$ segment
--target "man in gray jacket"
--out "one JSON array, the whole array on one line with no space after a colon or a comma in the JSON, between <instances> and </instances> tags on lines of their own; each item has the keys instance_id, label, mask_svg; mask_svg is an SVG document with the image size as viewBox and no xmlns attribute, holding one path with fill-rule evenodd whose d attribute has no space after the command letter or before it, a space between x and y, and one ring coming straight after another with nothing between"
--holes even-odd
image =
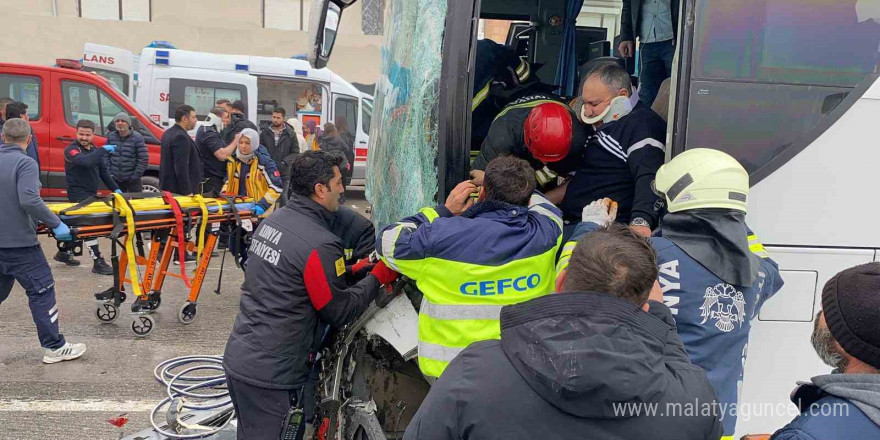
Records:
<instances>
[{"instance_id":1,"label":"man in gray jacket","mask_svg":"<svg viewBox=\"0 0 880 440\"><path fill-rule=\"evenodd\" d=\"M43 351L43 363L53 363L76 359L86 352L85 344L68 343L60 332L58 322L59 310L55 300L54 280L36 235L35 222L40 222L52 229L58 240L71 240L70 230L58 217L47 208L40 197L39 171L36 162L25 153L32 136L27 121L20 119L11 119L4 124L0 149L0 206L5 207L0 212L0 262L0 304L9 296L15 280L25 289Z\"/></svg>"},{"instance_id":2,"label":"man in gray jacket","mask_svg":"<svg viewBox=\"0 0 880 440\"><path fill-rule=\"evenodd\" d=\"M131 116L124 112L119 112L114 118L115 131L110 132L107 138L107 144L118 146L109 157L109 170L113 179L122 191L126 193L139 193L143 191L141 179L148 166L149 157L144 138L141 134L132 128Z\"/></svg>"}]
</instances>

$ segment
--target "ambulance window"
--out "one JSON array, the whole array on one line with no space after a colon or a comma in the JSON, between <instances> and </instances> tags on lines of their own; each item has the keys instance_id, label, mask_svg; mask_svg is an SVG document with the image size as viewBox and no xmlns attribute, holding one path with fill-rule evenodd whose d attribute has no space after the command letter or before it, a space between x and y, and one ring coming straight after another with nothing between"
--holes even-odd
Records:
<instances>
[{"instance_id":1,"label":"ambulance window","mask_svg":"<svg viewBox=\"0 0 880 440\"><path fill-rule=\"evenodd\" d=\"M362 99L361 104L362 104L361 119L362 129L364 133L369 134L372 114L373 105L373 101L369 99Z\"/></svg>"},{"instance_id":2,"label":"ambulance window","mask_svg":"<svg viewBox=\"0 0 880 440\"><path fill-rule=\"evenodd\" d=\"M28 107L28 117L32 120L38 120L41 116L40 98L41 86L40 78L35 77L12 75L0 75L0 97L6 97L25 103Z\"/></svg>"},{"instance_id":3,"label":"ambulance window","mask_svg":"<svg viewBox=\"0 0 880 440\"><path fill-rule=\"evenodd\" d=\"M169 103L169 115L173 114L175 108L183 104L191 105L195 110L197 115L200 119L204 119L214 106L217 100L226 99L232 101L241 100L247 103L247 96L244 85L226 83L180 79L171 79L170 84L171 99Z\"/></svg>"},{"instance_id":4,"label":"ambulance window","mask_svg":"<svg viewBox=\"0 0 880 440\"><path fill-rule=\"evenodd\" d=\"M334 109L334 121L340 133L346 132L353 137L355 134L357 125L357 100L348 98L337 97Z\"/></svg>"},{"instance_id":5,"label":"ambulance window","mask_svg":"<svg viewBox=\"0 0 880 440\"><path fill-rule=\"evenodd\" d=\"M129 79L128 75L117 72L107 70L98 68L87 67L83 70L93 72L108 80L111 84L114 87L122 94L128 95L128 89Z\"/></svg>"}]
</instances>

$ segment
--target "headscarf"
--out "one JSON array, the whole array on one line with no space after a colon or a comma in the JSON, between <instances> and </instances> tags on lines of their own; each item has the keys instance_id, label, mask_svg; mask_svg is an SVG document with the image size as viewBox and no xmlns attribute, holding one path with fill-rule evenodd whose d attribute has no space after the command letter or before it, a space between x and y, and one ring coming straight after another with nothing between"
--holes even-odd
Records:
<instances>
[{"instance_id":1,"label":"headscarf","mask_svg":"<svg viewBox=\"0 0 880 440\"><path fill-rule=\"evenodd\" d=\"M303 131L302 122L297 118L289 118L287 121L288 123L293 129L297 138L299 148L299 152L303 152L307 148L306 144L306 140L304 136Z\"/></svg>"},{"instance_id":2,"label":"headscarf","mask_svg":"<svg viewBox=\"0 0 880 440\"><path fill-rule=\"evenodd\" d=\"M243 137L248 137L251 143L251 149L250 153L246 154L242 153L237 145L236 154L237 158L243 162L247 163L251 161L255 155L256 150L260 147L259 141L259 137L258 133L254 130L250 128L246 128L240 132Z\"/></svg>"},{"instance_id":3,"label":"headscarf","mask_svg":"<svg viewBox=\"0 0 880 440\"><path fill-rule=\"evenodd\" d=\"M307 138L307 142L310 150L320 150L320 147L318 145L318 140L321 136L323 134L320 128L318 128L316 123L313 119L306 122L306 125L310 130L310 134Z\"/></svg>"}]
</instances>

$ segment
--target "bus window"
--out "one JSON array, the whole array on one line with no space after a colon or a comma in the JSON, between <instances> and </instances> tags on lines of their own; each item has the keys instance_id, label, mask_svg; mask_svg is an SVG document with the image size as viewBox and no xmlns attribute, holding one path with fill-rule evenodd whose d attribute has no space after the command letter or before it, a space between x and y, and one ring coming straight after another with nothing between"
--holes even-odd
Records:
<instances>
[{"instance_id":1,"label":"bus window","mask_svg":"<svg viewBox=\"0 0 880 440\"><path fill-rule=\"evenodd\" d=\"M0 75L0 97L6 97L25 103L28 107L28 117L32 120L36 120L41 117L40 96L41 87L40 79L36 77L13 75Z\"/></svg>"},{"instance_id":2,"label":"bus window","mask_svg":"<svg viewBox=\"0 0 880 440\"><path fill-rule=\"evenodd\" d=\"M219 99L227 99L231 101L241 100L247 105L247 94L245 85L237 84L175 78L171 78L169 87L171 96L169 101L168 114L173 115L176 108L181 105L186 104L192 106L200 119L204 119ZM245 108L245 114L247 114L247 108Z\"/></svg>"},{"instance_id":3,"label":"bus window","mask_svg":"<svg viewBox=\"0 0 880 440\"><path fill-rule=\"evenodd\" d=\"M805 138L866 75L877 71L880 42L880 24L857 9L855 0L813 0L807 5L797 0L748 0L733 2L698 0L696 4L696 18L687 114L686 148L706 147L722 149L737 157L751 174L789 148L809 142Z\"/></svg>"}]
</instances>

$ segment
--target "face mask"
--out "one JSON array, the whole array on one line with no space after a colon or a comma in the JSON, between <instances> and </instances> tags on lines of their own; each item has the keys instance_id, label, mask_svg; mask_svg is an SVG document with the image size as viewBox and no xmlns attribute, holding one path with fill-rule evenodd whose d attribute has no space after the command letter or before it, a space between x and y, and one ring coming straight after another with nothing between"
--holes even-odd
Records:
<instances>
[{"instance_id":1,"label":"face mask","mask_svg":"<svg viewBox=\"0 0 880 440\"><path fill-rule=\"evenodd\" d=\"M633 107L629 97L623 96L616 96L610 103L602 113L591 118L587 116L585 110L586 106L585 105L581 107L581 119L588 124L594 124L600 121L607 123L617 120L625 116L631 112Z\"/></svg>"}]
</instances>

